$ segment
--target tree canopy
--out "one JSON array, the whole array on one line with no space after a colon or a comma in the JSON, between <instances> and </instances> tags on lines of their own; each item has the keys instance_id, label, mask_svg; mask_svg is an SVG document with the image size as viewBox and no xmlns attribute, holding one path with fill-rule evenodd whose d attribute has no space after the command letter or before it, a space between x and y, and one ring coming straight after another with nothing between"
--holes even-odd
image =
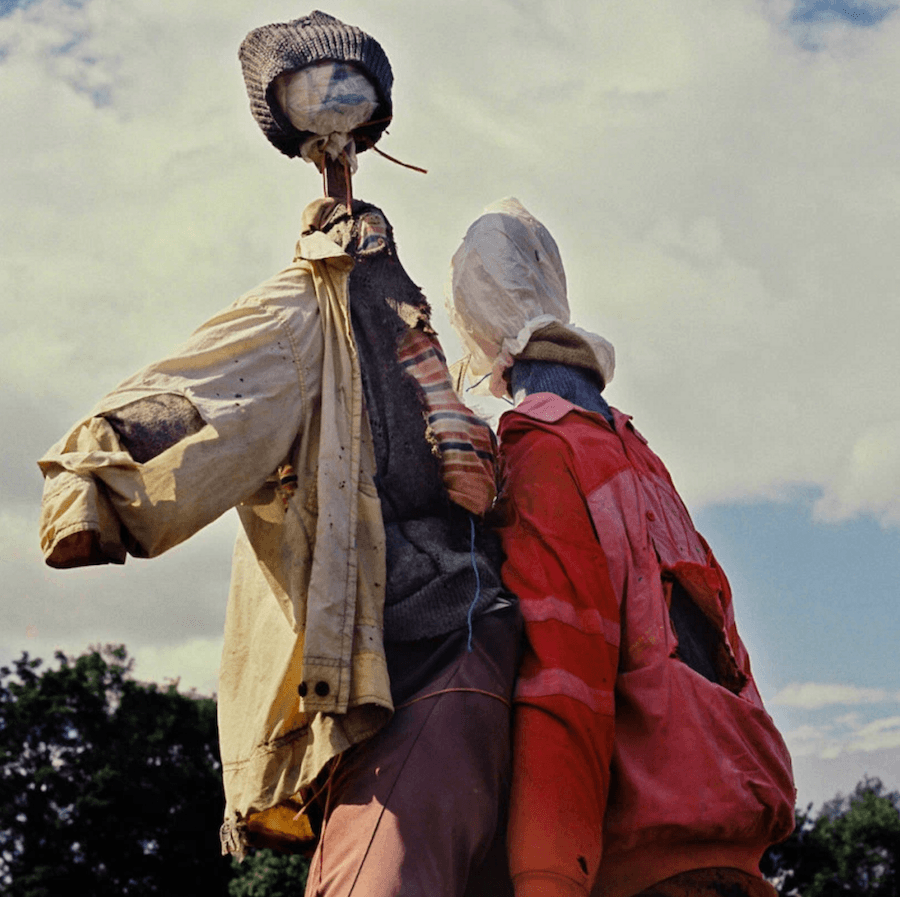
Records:
<instances>
[{"instance_id":1,"label":"tree canopy","mask_svg":"<svg viewBox=\"0 0 900 897\"><path fill-rule=\"evenodd\" d=\"M782 897L833 897L865 894L869 897L898 897L900 888L900 793L887 791L879 779L866 777L849 796L839 795L823 805L818 814L813 815L811 805L804 811L797 810L797 825L791 837L782 844L769 849L763 859L762 872L775 883Z\"/></svg>"},{"instance_id":2,"label":"tree canopy","mask_svg":"<svg viewBox=\"0 0 900 897\"><path fill-rule=\"evenodd\" d=\"M308 862L302 857L255 850L241 865L221 857L217 833L222 817L223 801L214 698L180 693L176 686L134 681L131 662L123 646L105 646L73 659L57 652L55 669L25 655L0 671L0 892L11 897L53 897L83 892L100 897L110 895L194 895L199 892L226 897L279 897L302 893ZM761 868L783 897L900 897L900 795L873 778L865 778L848 797L839 795L814 814L811 806L797 812L797 826L790 838L766 852Z\"/></svg>"},{"instance_id":3,"label":"tree canopy","mask_svg":"<svg viewBox=\"0 0 900 897\"><path fill-rule=\"evenodd\" d=\"M35 897L82 892L97 895L194 895L201 880L209 893L224 893L232 868L220 855L217 833L222 818L223 804L214 699L180 694L174 684L164 687L131 679L131 663L123 646L106 646L73 659L58 652L56 669L42 668L42 662L25 654L10 667L0 668L0 889L11 897Z\"/></svg>"}]
</instances>

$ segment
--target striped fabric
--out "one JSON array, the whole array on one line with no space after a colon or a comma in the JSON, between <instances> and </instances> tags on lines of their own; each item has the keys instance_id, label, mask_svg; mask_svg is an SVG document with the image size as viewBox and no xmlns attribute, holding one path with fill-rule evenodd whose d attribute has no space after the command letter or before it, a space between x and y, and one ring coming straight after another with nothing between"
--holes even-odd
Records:
<instances>
[{"instance_id":1,"label":"striped fabric","mask_svg":"<svg viewBox=\"0 0 900 897\"><path fill-rule=\"evenodd\" d=\"M520 603L522 615L527 624L551 621L557 621L586 634L601 634L609 645L618 648L620 643L620 624L618 620L613 620L603 617L596 608L577 608L567 601L553 596L548 596L542 599L530 599Z\"/></svg>"},{"instance_id":2,"label":"striped fabric","mask_svg":"<svg viewBox=\"0 0 900 897\"><path fill-rule=\"evenodd\" d=\"M444 355L437 338L419 328L410 328L400 341L398 353L401 366L420 386L426 400L428 432L440 453L443 479L450 497L454 502L472 513L481 516L490 508L496 495L494 437L488 425L475 416L459 399L454 389Z\"/></svg>"},{"instance_id":3,"label":"striped fabric","mask_svg":"<svg viewBox=\"0 0 900 897\"><path fill-rule=\"evenodd\" d=\"M590 570L591 576L578 590L559 597L529 590L508 565L504 570L504 581L518 595L520 611L524 620L528 646L521 662L514 699L519 708L553 708L557 697L566 697L579 702L593 713L611 717L614 713L614 684L621 630L614 598L598 579L596 570ZM566 548L557 531L556 537L549 537L542 544L543 550L558 557ZM530 567L539 563L538 544L530 541L523 548L528 554ZM555 575L562 574L556 585L564 586L565 571L558 569L555 558L544 567ZM575 570L581 555L576 546L566 558ZM576 527L580 518L574 512L571 519ZM590 606L590 600L596 600L596 606Z\"/></svg>"},{"instance_id":4,"label":"striped fabric","mask_svg":"<svg viewBox=\"0 0 900 897\"><path fill-rule=\"evenodd\" d=\"M610 688L593 688L577 675L560 668L542 668L528 676L522 675L517 682L515 697L516 703L536 705L535 699L562 696L571 698L583 704L595 713L612 717L615 712L614 691Z\"/></svg>"}]
</instances>

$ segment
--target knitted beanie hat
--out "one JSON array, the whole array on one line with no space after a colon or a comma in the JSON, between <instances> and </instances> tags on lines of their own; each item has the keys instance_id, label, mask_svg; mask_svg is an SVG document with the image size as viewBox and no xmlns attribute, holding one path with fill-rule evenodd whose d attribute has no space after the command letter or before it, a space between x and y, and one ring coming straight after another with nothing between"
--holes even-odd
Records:
<instances>
[{"instance_id":1,"label":"knitted beanie hat","mask_svg":"<svg viewBox=\"0 0 900 897\"><path fill-rule=\"evenodd\" d=\"M592 371L599 377L602 389L611 380L614 372L615 359L613 347L600 337L571 324L565 325L555 321L540 328L533 333L524 349L515 356L515 360L522 359L532 361L548 361Z\"/></svg>"},{"instance_id":2,"label":"knitted beanie hat","mask_svg":"<svg viewBox=\"0 0 900 897\"><path fill-rule=\"evenodd\" d=\"M377 92L379 103L371 118L371 124L360 126L355 133L357 152L362 152L377 141L389 123L392 113L391 92L393 77L388 58L376 40L355 26L348 25L323 12L315 11L309 15L286 23L277 23L255 29L249 33L241 44L239 55L252 113L268 140L282 152L291 157L299 156L302 143L313 134L295 129L273 96L273 82L279 75L304 68L314 63L329 61L346 62L356 66L371 80Z\"/></svg>"}]
</instances>

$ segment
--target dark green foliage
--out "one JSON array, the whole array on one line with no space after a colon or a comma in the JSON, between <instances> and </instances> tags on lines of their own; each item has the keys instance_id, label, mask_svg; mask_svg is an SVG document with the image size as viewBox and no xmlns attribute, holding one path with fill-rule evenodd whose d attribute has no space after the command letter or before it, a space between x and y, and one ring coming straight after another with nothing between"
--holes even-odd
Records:
<instances>
[{"instance_id":1,"label":"dark green foliage","mask_svg":"<svg viewBox=\"0 0 900 897\"><path fill-rule=\"evenodd\" d=\"M24 655L10 667L0 668L0 890L11 897L52 897L57 894L126 895L196 895L200 882L204 893L225 894L232 866L220 856L217 831L222 819L223 803L214 700L179 694L174 685L163 688L134 681L129 675L132 664L123 646L108 647L71 659L58 652L56 669L41 669L41 662Z\"/></svg>"},{"instance_id":2,"label":"dark green foliage","mask_svg":"<svg viewBox=\"0 0 900 897\"><path fill-rule=\"evenodd\" d=\"M257 851L249 856L239 865L235 864L237 876L228 886L228 897L299 897L304 891L308 872L309 860L299 855L288 855L275 853L271 850L265 849Z\"/></svg>"},{"instance_id":3,"label":"dark green foliage","mask_svg":"<svg viewBox=\"0 0 900 897\"><path fill-rule=\"evenodd\" d=\"M302 894L309 863L303 858L259 849L240 864L221 858L217 834L223 806L214 699L180 694L175 687L136 682L129 676L132 665L123 646L105 647L73 659L57 653L57 668L47 669L26 654L0 671L0 894L10 897L59 897L83 893L98 897L125 895L218 895L232 897L287 897ZM850 795L827 802L817 814L798 810L796 831L785 842L768 850L761 869L784 897L900 897L900 793L886 791L880 780L867 778Z\"/></svg>"},{"instance_id":4,"label":"dark green foliage","mask_svg":"<svg viewBox=\"0 0 900 897\"><path fill-rule=\"evenodd\" d=\"M825 804L814 818L808 806L805 812L798 811L795 831L787 841L770 849L763 858L762 872L775 883L782 897L832 897L856 895L871 897L900 897L900 793L886 792L880 779L866 777L848 797L838 796Z\"/></svg>"}]
</instances>

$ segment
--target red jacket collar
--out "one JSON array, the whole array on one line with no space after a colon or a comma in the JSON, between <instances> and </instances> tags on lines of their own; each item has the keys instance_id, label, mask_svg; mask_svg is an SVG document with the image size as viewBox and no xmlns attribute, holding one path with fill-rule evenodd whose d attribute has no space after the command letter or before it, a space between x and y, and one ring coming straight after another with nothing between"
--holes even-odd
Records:
<instances>
[{"instance_id":1,"label":"red jacket collar","mask_svg":"<svg viewBox=\"0 0 900 897\"><path fill-rule=\"evenodd\" d=\"M580 406L574 404L553 393L544 392L529 395L511 411L504 414L520 414L541 422L551 424L556 423L568 414L572 412L587 416L608 426L606 419L600 414L588 411ZM629 424L631 417L611 407L617 428Z\"/></svg>"}]
</instances>

